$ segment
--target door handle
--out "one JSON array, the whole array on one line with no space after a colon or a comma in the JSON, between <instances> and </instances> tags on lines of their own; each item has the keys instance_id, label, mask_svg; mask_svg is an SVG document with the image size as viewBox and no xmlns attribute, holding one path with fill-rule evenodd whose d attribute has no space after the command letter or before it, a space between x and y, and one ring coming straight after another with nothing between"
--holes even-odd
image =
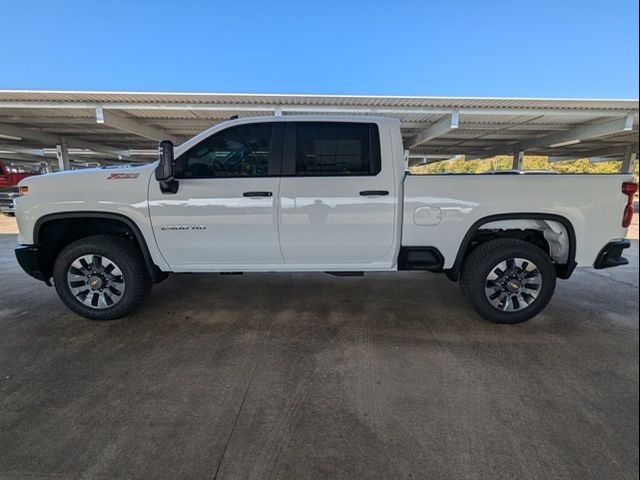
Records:
<instances>
[{"instance_id":1,"label":"door handle","mask_svg":"<svg viewBox=\"0 0 640 480\"><path fill-rule=\"evenodd\" d=\"M248 192L244 192L243 195L245 197L272 197L273 193L272 192L264 191L252 191Z\"/></svg>"},{"instance_id":2,"label":"door handle","mask_svg":"<svg viewBox=\"0 0 640 480\"><path fill-rule=\"evenodd\" d=\"M366 191L361 191L359 194L362 196L384 196L389 195L389 191L383 190L364 190Z\"/></svg>"}]
</instances>

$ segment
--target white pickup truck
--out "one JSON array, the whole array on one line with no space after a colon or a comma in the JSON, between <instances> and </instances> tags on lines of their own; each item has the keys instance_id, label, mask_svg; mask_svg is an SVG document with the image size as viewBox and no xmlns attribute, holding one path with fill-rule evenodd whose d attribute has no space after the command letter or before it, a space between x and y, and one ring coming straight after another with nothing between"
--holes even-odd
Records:
<instances>
[{"instance_id":1,"label":"white pickup truck","mask_svg":"<svg viewBox=\"0 0 640 480\"><path fill-rule=\"evenodd\" d=\"M160 142L160 160L149 166L102 168L24 178L15 207L20 232L16 255L21 267L33 277L54 284L61 299L72 311L93 320L117 319L131 312L169 272L300 272L319 271L341 275L360 275L369 271L425 270L445 273L450 280L460 281L464 295L482 317L497 323L518 323L533 317L545 307L554 293L556 278L568 279L576 266L604 268L626 264L621 251L630 246L625 233L633 215L632 200L637 188L631 175L546 175L542 174L484 175L408 175L399 122L390 118L330 116L286 116L236 119L216 125L174 149L170 142Z\"/></svg>"}]
</instances>

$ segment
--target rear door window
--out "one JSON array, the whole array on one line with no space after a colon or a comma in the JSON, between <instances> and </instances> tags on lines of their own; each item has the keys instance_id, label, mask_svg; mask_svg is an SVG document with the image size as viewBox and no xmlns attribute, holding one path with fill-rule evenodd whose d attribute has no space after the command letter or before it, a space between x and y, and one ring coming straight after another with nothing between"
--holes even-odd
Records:
<instances>
[{"instance_id":1,"label":"rear door window","mask_svg":"<svg viewBox=\"0 0 640 480\"><path fill-rule=\"evenodd\" d=\"M295 161L294 170L296 176L351 176L374 175L380 172L380 152L378 128L376 124L337 122L295 122L295 147L293 148Z\"/></svg>"}]
</instances>

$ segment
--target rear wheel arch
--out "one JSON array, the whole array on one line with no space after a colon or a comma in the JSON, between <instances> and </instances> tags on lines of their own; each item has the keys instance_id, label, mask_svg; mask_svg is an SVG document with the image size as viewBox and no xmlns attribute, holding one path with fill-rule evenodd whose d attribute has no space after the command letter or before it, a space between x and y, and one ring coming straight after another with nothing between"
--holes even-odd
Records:
<instances>
[{"instance_id":1,"label":"rear wheel arch","mask_svg":"<svg viewBox=\"0 0 640 480\"><path fill-rule=\"evenodd\" d=\"M559 223L567 233L569 242L566 262L555 264L556 272L558 278L565 279L569 278L576 266L575 258L576 256L576 236L574 227L570 220L563 216L554 214L542 213L524 213L497 214L484 217L478 220L469 228L462 241L458 250L453 266L445 272L450 280L455 281L459 280L463 264L465 259L473 250L473 242L481 233L482 227L492 223L504 221L533 220L539 220ZM509 232L514 232L519 231L518 229L507 230L498 236L506 237L510 236Z\"/></svg>"},{"instance_id":2,"label":"rear wheel arch","mask_svg":"<svg viewBox=\"0 0 640 480\"><path fill-rule=\"evenodd\" d=\"M153 261L144 236L135 221L125 215L106 212L68 212L46 215L37 220L34 226L34 243L39 246L39 260L43 274L48 278L52 275L55 259L65 246L78 239L100 234L107 234L125 237L132 241L139 250L145 263L148 274L153 283L158 283L166 278L167 274L161 270Z\"/></svg>"}]
</instances>

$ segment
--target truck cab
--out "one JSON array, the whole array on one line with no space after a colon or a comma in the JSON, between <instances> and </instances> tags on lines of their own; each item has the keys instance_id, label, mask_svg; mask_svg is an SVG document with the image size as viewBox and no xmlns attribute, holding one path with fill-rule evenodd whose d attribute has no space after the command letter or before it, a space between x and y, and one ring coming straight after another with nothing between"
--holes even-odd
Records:
<instances>
[{"instance_id":1,"label":"truck cab","mask_svg":"<svg viewBox=\"0 0 640 480\"><path fill-rule=\"evenodd\" d=\"M150 184L149 207L155 237L165 259L173 271L206 271L226 269L243 271L304 269L308 271L345 270L382 270L395 268L398 251L403 177L402 148L398 121L373 117L366 122L349 118L330 121L318 118L285 117L283 121L271 119L245 119L215 133L194 138L177 149L173 179L179 186L173 195L161 190L161 183Z\"/></svg>"}]
</instances>

